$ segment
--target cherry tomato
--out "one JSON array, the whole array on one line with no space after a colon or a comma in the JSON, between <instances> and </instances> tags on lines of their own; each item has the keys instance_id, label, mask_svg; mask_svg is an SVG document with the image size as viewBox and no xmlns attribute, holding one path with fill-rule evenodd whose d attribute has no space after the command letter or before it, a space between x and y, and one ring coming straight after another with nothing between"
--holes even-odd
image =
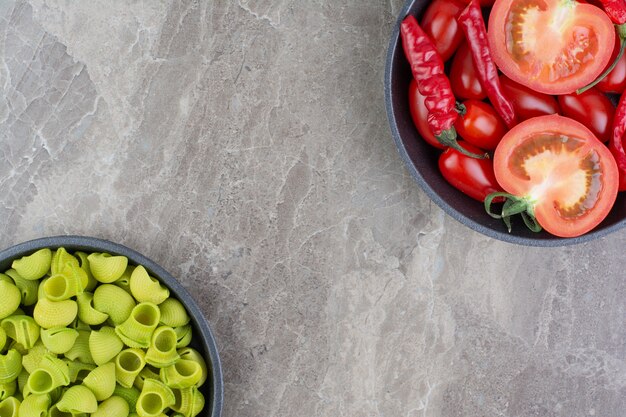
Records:
<instances>
[{"instance_id":1,"label":"cherry tomato","mask_svg":"<svg viewBox=\"0 0 626 417\"><path fill-rule=\"evenodd\" d=\"M622 55L622 56L613 70L601 81L595 86L602 91L608 93L616 93L620 94L626 90L626 53ZM616 45L607 67L611 65L617 57L620 47L620 43L616 41Z\"/></svg>"},{"instance_id":2,"label":"cherry tomato","mask_svg":"<svg viewBox=\"0 0 626 417\"><path fill-rule=\"evenodd\" d=\"M439 168L443 176L451 185L472 198L482 202L486 196L494 192L503 190L497 183L494 173L493 163L491 159L478 159L469 157L451 148L447 148L441 155L439 159ZM464 141L459 141L459 144L465 149L474 153L483 153L480 149Z\"/></svg>"},{"instance_id":3,"label":"cherry tomato","mask_svg":"<svg viewBox=\"0 0 626 417\"><path fill-rule=\"evenodd\" d=\"M463 42L459 47L453 59L450 70L450 81L453 92L457 99L471 99L482 100L487 97L486 92L481 83L478 77L475 69L471 52L466 42Z\"/></svg>"},{"instance_id":4,"label":"cherry tomato","mask_svg":"<svg viewBox=\"0 0 626 417\"><path fill-rule=\"evenodd\" d=\"M619 176L616 163L608 148L594 137L593 133L582 124L571 119L557 115L534 117L512 128L503 138L494 154L494 170L497 181L508 192L515 196L528 207L538 223L548 232L561 237L575 237L590 231L605 218L613 206L617 195Z\"/></svg>"},{"instance_id":5,"label":"cherry tomato","mask_svg":"<svg viewBox=\"0 0 626 417\"><path fill-rule=\"evenodd\" d=\"M537 92L508 78L501 74L500 81L502 89L505 94L511 101L520 121L526 120L530 118L543 115L547 115L559 113L559 107L557 101L553 96Z\"/></svg>"},{"instance_id":6,"label":"cherry tomato","mask_svg":"<svg viewBox=\"0 0 626 417\"><path fill-rule=\"evenodd\" d=\"M463 103L466 109L465 114L459 116L454 126L458 134L466 141L475 146L488 150L494 150L508 129L503 121L492 106L484 102L476 100L468 100Z\"/></svg>"},{"instance_id":7,"label":"cherry tomato","mask_svg":"<svg viewBox=\"0 0 626 417\"><path fill-rule=\"evenodd\" d=\"M602 10L594 6L569 0L497 0L490 14L488 35L494 60L503 73L513 80L537 91L549 94L560 94L571 93L595 80L608 64L612 49L605 46L615 44L615 30L611 21Z\"/></svg>"},{"instance_id":8,"label":"cherry tomato","mask_svg":"<svg viewBox=\"0 0 626 417\"><path fill-rule=\"evenodd\" d=\"M606 142L610 139L614 116L615 111L615 107L607 96L595 88L593 88L579 95L575 93L558 96L558 101L563 115L571 118L585 125L601 141Z\"/></svg>"},{"instance_id":9,"label":"cherry tomato","mask_svg":"<svg viewBox=\"0 0 626 417\"><path fill-rule=\"evenodd\" d=\"M409 89L409 101L410 111L414 124L422 138L431 145L437 148L441 149L445 148L435 137L430 128L427 119L429 113L424 103L425 97L421 95L418 90L416 81L413 79L410 84Z\"/></svg>"},{"instance_id":10,"label":"cherry tomato","mask_svg":"<svg viewBox=\"0 0 626 417\"><path fill-rule=\"evenodd\" d=\"M487 7L492 6L495 0L479 0L481 7ZM469 4L471 0L464 0L466 4Z\"/></svg>"},{"instance_id":11,"label":"cherry tomato","mask_svg":"<svg viewBox=\"0 0 626 417\"><path fill-rule=\"evenodd\" d=\"M453 54L463 39L463 33L457 22L457 17L466 6L465 2L458 0L434 0L425 11L420 25L433 42L443 61L447 61Z\"/></svg>"}]
</instances>

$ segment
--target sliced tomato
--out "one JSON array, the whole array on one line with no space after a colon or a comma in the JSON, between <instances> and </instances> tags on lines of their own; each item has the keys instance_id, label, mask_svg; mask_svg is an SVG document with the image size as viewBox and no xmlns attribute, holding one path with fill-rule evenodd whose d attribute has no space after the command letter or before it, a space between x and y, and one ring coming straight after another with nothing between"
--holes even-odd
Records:
<instances>
[{"instance_id":1,"label":"sliced tomato","mask_svg":"<svg viewBox=\"0 0 626 417\"><path fill-rule=\"evenodd\" d=\"M612 49L605 46L615 44L615 30L611 21L605 13L597 7L572 0L496 0L489 18L489 40L494 60L504 74L513 80L537 91L549 94L559 94L570 93L594 81L603 71L610 59Z\"/></svg>"},{"instance_id":2,"label":"sliced tomato","mask_svg":"<svg viewBox=\"0 0 626 417\"><path fill-rule=\"evenodd\" d=\"M409 88L409 105L410 111L414 124L420 135L427 143L439 149L445 149L445 146L437 140L431 130L427 119L429 112L425 105L425 97L419 93L416 80L412 79Z\"/></svg>"},{"instance_id":3,"label":"sliced tomato","mask_svg":"<svg viewBox=\"0 0 626 417\"><path fill-rule=\"evenodd\" d=\"M518 202L527 204L528 211L545 230L559 237L575 237L590 231L605 218L613 206L617 195L619 176L616 163L609 150L583 125L571 119L557 115L551 115L532 118L517 125L504 136L494 154L494 170L497 181L507 192L518 198Z\"/></svg>"}]
</instances>

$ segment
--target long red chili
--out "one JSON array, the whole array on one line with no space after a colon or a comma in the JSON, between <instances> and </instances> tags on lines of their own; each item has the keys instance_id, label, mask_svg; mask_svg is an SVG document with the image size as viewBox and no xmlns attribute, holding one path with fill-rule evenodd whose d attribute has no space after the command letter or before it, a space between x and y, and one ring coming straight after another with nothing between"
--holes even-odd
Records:
<instances>
[{"instance_id":1,"label":"long red chili","mask_svg":"<svg viewBox=\"0 0 626 417\"><path fill-rule=\"evenodd\" d=\"M516 116L512 102L506 97L501 88L497 68L493 60L487 36L487 33L480 6L477 0L471 0L469 4L458 17L458 21L464 32L471 51L475 68L482 85L485 89L488 97L496 110L510 129L516 124Z\"/></svg>"},{"instance_id":2,"label":"long red chili","mask_svg":"<svg viewBox=\"0 0 626 417\"><path fill-rule=\"evenodd\" d=\"M623 0L599 0L602 4L604 9L607 14L615 24L620 25L626 23L626 2Z\"/></svg>"},{"instance_id":3,"label":"long red chili","mask_svg":"<svg viewBox=\"0 0 626 417\"><path fill-rule=\"evenodd\" d=\"M403 21L401 25L401 36L405 55L410 64L413 75L417 83L419 92L425 97L425 105L429 112L427 120L432 131L439 142L462 153L475 158L484 158L485 156L469 152L460 146L457 141L457 133L453 126L458 117L456 106L456 100L453 94L449 80L444 72L444 64L434 45L413 16L409 15Z\"/></svg>"},{"instance_id":4,"label":"long red chili","mask_svg":"<svg viewBox=\"0 0 626 417\"><path fill-rule=\"evenodd\" d=\"M626 151L624 148L624 140L626 140L626 92L622 94L622 95L614 116L613 135L609 147L617 163L620 175L619 190L622 191L626 191Z\"/></svg>"}]
</instances>

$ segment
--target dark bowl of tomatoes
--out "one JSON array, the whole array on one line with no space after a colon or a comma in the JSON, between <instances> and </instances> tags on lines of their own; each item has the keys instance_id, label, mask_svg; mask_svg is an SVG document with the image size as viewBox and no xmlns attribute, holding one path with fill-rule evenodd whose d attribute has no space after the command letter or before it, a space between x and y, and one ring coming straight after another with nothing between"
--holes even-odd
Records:
<instances>
[{"instance_id":1,"label":"dark bowl of tomatoes","mask_svg":"<svg viewBox=\"0 0 626 417\"><path fill-rule=\"evenodd\" d=\"M405 56L400 35L400 24L406 16L411 15L421 20L432 0L409 0L405 5L393 30L387 56L385 76L385 93L387 114L392 134L399 153L411 175L432 200L453 218L476 231L493 238L512 243L530 246L552 247L576 244L596 239L626 226L626 193L619 193L607 216L590 231L575 237L559 237L546 231L534 232L525 227L521 218L514 219L510 233L502 220L491 217L486 212L484 204L451 185L446 176L454 176L476 187L489 187L481 181L463 176L488 176L492 174L481 172L480 164L468 166L451 157L441 164L442 150L433 145L433 138L412 116L417 106L410 95L415 87L411 68ZM451 80L453 90L463 89L468 102L470 113L482 115L481 120L485 121L484 97L472 80L463 79L462 62L469 60L464 39L456 39L459 35L450 29L457 25L455 19L448 21L430 22L435 29L440 31L440 42L454 44L453 51L442 53L448 76L457 78ZM540 109L537 115L555 113L564 114L559 105L561 101L566 102L568 98L551 96L545 100L541 100L541 93L535 96L526 92L516 93L518 85L502 75L504 88L530 113ZM468 0L445 0L440 6L449 10L466 5ZM613 110L619 96L607 94ZM576 105L585 107L585 99L581 104L574 102L569 106L576 112ZM493 5L493 0L481 0L481 6ZM584 125L594 131L594 120ZM597 103L596 97L588 97L588 103ZM469 145L468 150L481 152ZM488 7L482 11L486 16L489 11ZM460 57L451 59L455 52ZM597 104L589 104L593 110ZM436 14L431 7L429 13ZM492 130L497 130L501 128L496 126Z\"/></svg>"}]
</instances>

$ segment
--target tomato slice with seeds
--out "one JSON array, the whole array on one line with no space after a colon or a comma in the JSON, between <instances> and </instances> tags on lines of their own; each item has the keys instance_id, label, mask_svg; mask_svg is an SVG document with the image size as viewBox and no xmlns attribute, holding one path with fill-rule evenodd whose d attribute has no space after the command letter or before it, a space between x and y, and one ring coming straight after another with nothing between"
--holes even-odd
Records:
<instances>
[{"instance_id":1,"label":"tomato slice with seeds","mask_svg":"<svg viewBox=\"0 0 626 417\"><path fill-rule=\"evenodd\" d=\"M534 215L537 223L550 233L562 237L575 237L590 231L604 219L611 209L617 196L619 176L616 163L609 150L583 125L571 119L557 115L551 115L532 118L517 125L504 136L494 153L494 170L497 181L511 196L516 204L508 204L512 214L524 212L518 208L525 205L526 215Z\"/></svg>"},{"instance_id":2,"label":"tomato slice with seeds","mask_svg":"<svg viewBox=\"0 0 626 417\"><path fill-rule=\"evenodd\" d=\"M513 80L537 91L550 94L561 94L570 93L594 81L608 64L612 51L607 45L613 46L615 42L615 30L611 21L605 13L597 7L572 0L496 0L489 19L489 38L494 60L503 73Z\"/></svg>"}]
</instances>

